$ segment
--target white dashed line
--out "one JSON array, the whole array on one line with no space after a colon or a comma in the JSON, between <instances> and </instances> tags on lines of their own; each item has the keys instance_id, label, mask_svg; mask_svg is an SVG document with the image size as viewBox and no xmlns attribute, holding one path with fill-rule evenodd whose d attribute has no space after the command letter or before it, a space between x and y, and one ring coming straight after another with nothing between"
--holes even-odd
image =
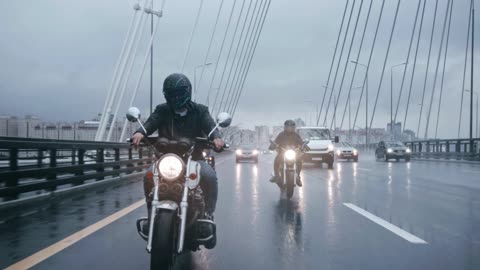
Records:
<instances>
[{"instance_id":1,"label":"white dashed line","mask_svg":"<svg viewBox=\"0 0 480 270\"><path fill-rule=\"evenodd\" d=\"M344 203L344 205L352 210L374 222L397 235L414 244L428 244L427 242L410 233L378 217L359 207L353 204L349 203Z\"/></svg>"}]
</instances>

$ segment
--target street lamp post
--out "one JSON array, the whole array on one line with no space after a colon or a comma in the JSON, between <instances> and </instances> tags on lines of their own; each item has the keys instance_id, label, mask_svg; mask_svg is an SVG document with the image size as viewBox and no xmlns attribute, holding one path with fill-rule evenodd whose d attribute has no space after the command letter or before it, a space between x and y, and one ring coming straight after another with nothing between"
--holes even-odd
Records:
<instances>
[{"instance_id":1,"label":"street lamp post","mask_svg":"<svg viewBox=\"0 0 480 270\"><path fill-rule=\"evenodd\" d=\"M196 99L196 93L198 89L197 83L196 74L197 69L201 67L213 65L212 64L211 62L208 63L202 64L195 67L194 70L194 84L192 96L192 100L195 101Z\"/></svg>"},{"instance_id":2,"label":"street lamp post","mask_svg":"<svg viewBox=\"0 0 480 270\"><path fill-rule=\"evenodd\" d=\"M365 80L365 115L366 119L365 124L365 149L367 149L368 141L368 72L369 68L368 65L363 64L352 60L351 62L357 65L363 66L366 70Z\"/></svg>"},{"instance_id":3,"label":"street lamp post","mask_svg":"<svg viewBox=\"0 0 480 270\"><path fill-rule=\"evenodd\" d=\"M391 94L390 99L391 103L390 114L391 117L390 122L390 135L391 139L395 139L394 127L393 118L393 68L405 65L407 65L407 62L391 66Z\"/></svg>"},{"instance_id":4,"label":"street lamp post","mask_svg":"<svg viewBox=\"0 0 480 270\"><path fill-rule=\"evenodd\" d=\"M477 91L474 91L470 94L472 95L476 95L476 123L475 134L476 138L479 138L479 106L478 102L479 100L479 96ZM470 92L470 90L466 89L465 92ZM472 122L473 124L473 119Z\"/></svg>"}]
</instances>

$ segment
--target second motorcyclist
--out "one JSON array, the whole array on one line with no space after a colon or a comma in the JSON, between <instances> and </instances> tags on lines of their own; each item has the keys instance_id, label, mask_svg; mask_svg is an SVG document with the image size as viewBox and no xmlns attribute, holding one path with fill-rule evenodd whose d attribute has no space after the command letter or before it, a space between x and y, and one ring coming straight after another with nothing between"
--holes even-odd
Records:
<instances>
[{"instance_id":1,"label":"second motorcyclist","mask_svg":"<svg viewBox=\"0 0 480 270\"><path fill-rule=\"evenodd\" d=\"M286 120L284 123L284 131L278 134L274 142L278 147L285 148L290 147L295 149L302 147L304 143L301 137L296 131L296 123L292 120ZM274 176L269 180L272 182L277 182L280 177L280 168L283 161L284 154L282 151L278 151L277 155L274 162ZM297 186L301 187L303 185L300 177L300 173L302 168L302 159L298 157L296 161L297 173L296 182ZM274 150L276 147L274 144L270 145L270 150Z\"/></svg>"}]
</instances>

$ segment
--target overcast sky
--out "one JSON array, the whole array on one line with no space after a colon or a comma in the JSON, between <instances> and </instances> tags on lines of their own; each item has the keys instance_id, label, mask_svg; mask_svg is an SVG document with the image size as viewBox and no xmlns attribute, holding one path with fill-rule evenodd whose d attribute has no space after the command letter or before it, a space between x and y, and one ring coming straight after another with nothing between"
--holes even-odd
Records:
<instances>
[{"instance_id":1,"label":"overcast sky","mask_svg":"<svg viewBox=\"0 0 480 270\"><path fill-rule=\"evenodd\" d=\"M59 0L17 0L0 2L0 92L0 114L21 116L33 114L50 121L90 119L102 110L117 58L132 16L134 0L71 1ZM321 102L332 58L346 0L273 0L268 15L235 117L235 123L245 127L261 124L275 125L283 122L287 118L300 117L312 120L316 102ZM163 16L155 43L154 104L162 103L161 84L168 73L179 72L200 0L167 0ZM456 137L457 130L466 40L469 0L455 0L453 10L439 132L439 137ZM390 66L405 62L417 4L416 0L404 0L401 4L395 33L380 93L373 127L385 127L390 117ZM411 110L406 126L416 131L422 93L435 0L428 0L412 94ZM209 0L204 2L199 24L184 72L193 80L194 67L204 61L220 0ZM369 97L371 110L378 87L397 1L386 0L385 9L369 74ZM447 0L439 0L437 22L427 84L424 112L428 110ZM367 63L381 4L381 0L373 0L373 6L360 62ZM220 22L208 62L216 61L228 17L233 0L225 0ZM362 11L350 59L355 59L370 0L364 0ZM149 78L145 76L140 93L135 104L147 113ZM199 101L204 102L214 68L213 64L206 69L200 88ZM348 64L338 115L342 115L354 65ZM142 39L135 70L128 89L132 89L140 70L140 63L145 51L148 38L145 34ZM441 74L439 73L432 114L430 134L434 132ZM337 78L336 92L341 80L351 38L349 34ZM394 71L394 97L397 98L403 69L398 67ZM462 137L468 135L468 107L465 105ZM408 89L415 46L408 66L404 94ZM358 68L354 86L361 85L365 69ZM352 90L352 114L358 101L359 90ZM406 95L403 95L398 120L403 121ZM476 23L476 53L478 56L480 25ZM357 125L364 126L364 108L362 104ZM352 30L361 0L357 0L352 21ZM480 78L480 63L477 55L475 77ZM219 63L221 68L226 57L227 47ZM424 113L421 131L423 136L425 119ZM480 10L480 1L476 0L477 10ZM233 34L230 30L226 45ZM161 1L156 0L154 5L159 6ZM344 128L349 123L346 118Z\"/></svg>"}]
</instances>

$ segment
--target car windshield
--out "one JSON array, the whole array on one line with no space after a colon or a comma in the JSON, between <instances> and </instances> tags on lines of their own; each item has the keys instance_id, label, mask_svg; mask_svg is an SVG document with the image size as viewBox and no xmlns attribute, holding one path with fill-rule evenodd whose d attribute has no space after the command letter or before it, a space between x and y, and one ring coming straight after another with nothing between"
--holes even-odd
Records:
<instances>
[{"instance_id":1,"label":"car windshield","mask_svg":"<svg viewBox=\"0 0 480 270\"><path fill-rule=\"evenodd\" d=\"M340 143L335 143L335 146L338 147L353 147L350 143L346 142L338 142Z\"/></svg>"},{"instance_id":2,"label":"car windshield","mask_svg":"<svg viewBox=\"0 0 480 270\"><path fill-rule=\"evenodd\" d=\"M328 129L299 129L298 132L302 139L307 140L305 139L314 140L330 140L330 134Z\"/></svg>"},{"instance_id":3,"label":"car windshield","mask_svg":"<svg viewBox=\"0 0 480 270\"><path fill-rule=\"evenodd\" d=\"M404 147L403 143L399 142L385 142L388 147Z\"/></svg>"}]
</instances>

